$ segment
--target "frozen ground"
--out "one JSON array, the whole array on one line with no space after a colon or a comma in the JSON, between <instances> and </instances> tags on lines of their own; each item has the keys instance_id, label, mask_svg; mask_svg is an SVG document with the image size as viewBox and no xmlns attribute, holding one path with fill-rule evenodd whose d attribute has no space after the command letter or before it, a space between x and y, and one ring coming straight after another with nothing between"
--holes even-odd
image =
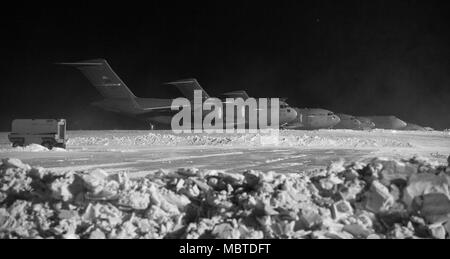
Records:
<instances>
[{"instance_id":1,"label":"frozen ground","mask_svg":"<svg viewBox=\"0 0 450 259\"><path fill-rule=\"evenodd\" d=\"M444 163L450 154L450 132L411 132L376 130L369 132L345 130L320 130L318 131L280 131L279 143L262 144L260 134L200 134L176 135L169 131L70 131L67 151L61 150L48 151L38 146L23 148L11 148L7 138L7 133L0 133L0 158L13 157L35 166L41 166L55 170L87 170L93 168L102 168L110 172L129 171L135 176L161 169L175 169L185 167L226 170L240 173L246 169L257 169L262 171L297 172L326 166L332 161L343 159L347 161L366 161L374 157L407 158L417 155Z\"/></svg>"}]
</instances>

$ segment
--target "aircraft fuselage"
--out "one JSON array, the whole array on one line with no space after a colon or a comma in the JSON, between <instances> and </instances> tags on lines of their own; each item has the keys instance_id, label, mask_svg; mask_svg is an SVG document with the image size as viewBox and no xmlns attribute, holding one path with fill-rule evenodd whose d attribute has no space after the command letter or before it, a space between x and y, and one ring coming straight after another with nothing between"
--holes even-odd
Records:
<instances>
[{"instance_id":1,"label":"aircraft fuselage","mask_svg":"<svg viewBox=\"0 0 450 259\"><path fill-rule=\"evenodd\" d=\"M180 110L171 110L173 99L143 98L136 98L132 100L125 98L106 99L92 103L95 106L107 111L118 113L136 118L152 124L154 123L159 124L170 125L173 117ZM289 107L279 107L279 125L285 124L291 121L297 117L297 114L295 110ZM246 108L243 114L244 122L247 126L251 115L249 108ZM204 110L202 105L201 110L202 118L203 118L212 111L209 110ZM226 118L226 103L222 102L223 117ZM196 111L194 105L191 101L191 113L193 116ZM268 121L270 121L271 108L269 104L267 111L268 117ZM241 112L235 109L235 118L237 118ZM155 107L166 107L166 109L154 110ZM258 116L259 119L259 113L256 111L252 111ZM138 105L133 105L134 102Z\"/></svg>"}]
</instances>

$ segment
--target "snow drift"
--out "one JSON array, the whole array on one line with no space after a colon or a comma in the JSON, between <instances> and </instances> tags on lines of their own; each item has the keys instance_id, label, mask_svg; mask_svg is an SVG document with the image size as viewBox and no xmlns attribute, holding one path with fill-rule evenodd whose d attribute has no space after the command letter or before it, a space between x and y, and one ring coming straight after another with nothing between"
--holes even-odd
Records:
<instances>
[{"instance_id":1,"label":"snow drift","mask_svg":"<svg viewBox=\"0 0 450 259\"><path fill-rule=\"evenodd\" d=\"M100 136L92 134L83 134L83 136L72 136L66 144L71 147L77 147L100 146L106 147L129 146L137 147L160 146L232 146L236 147L241 146L259 146L264 145L264 140L269 136L266 134L253 133L239 134L185 134L179 135L163 131L159 133L150 133L140 134L140 132L135 132L131 134L123 132L107 133ZM301 147L325 147L329 148L336 147L357 148L396 147L412 147L412 144L406 141L396 140L391 137L379 136L370 136L368 132L364 135L352 135L354 131L331 131L326 135L327 131L319 132L321 131L302 133L295 131L280 131L280 135L277 138L276 145L282 146Z\"/></svg>"},{"instance_id":2,"label":"snow drift","mask_svg":"<svg viewBox=\"0 0 450 259\"><path fill-rule=\"evenodd\" d=\"M327 169L307 173L281 174L274 172L245 171L241 174L234 174L218 171L203 171L195 169L181 169L174 171L162 171L136 179L131 179L124 173L109 175L101 170L79 172L53 173L43 168L34 168L16 159L3 159L0 169L0 238L185 238L340 238L448 238L450 233L450 168L421 159L393 160L377 158L366 164L337 162L330 165Z\"/></svg>"}]
</instances>

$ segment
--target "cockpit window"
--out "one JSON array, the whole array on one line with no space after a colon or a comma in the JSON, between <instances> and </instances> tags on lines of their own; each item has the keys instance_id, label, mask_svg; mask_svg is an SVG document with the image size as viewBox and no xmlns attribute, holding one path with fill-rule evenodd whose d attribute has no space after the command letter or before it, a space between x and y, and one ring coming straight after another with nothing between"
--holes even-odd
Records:
<instances>
[{"instance_id":1,"label":"cockpit window","mask_svg":"<svg viewBox=\"0 0 450 259\"><path fill-rule=\"evenodd\" d=\"M329 111L328 116L334 116L334 113L330 112Z\"/></svg>"}]
</instances>

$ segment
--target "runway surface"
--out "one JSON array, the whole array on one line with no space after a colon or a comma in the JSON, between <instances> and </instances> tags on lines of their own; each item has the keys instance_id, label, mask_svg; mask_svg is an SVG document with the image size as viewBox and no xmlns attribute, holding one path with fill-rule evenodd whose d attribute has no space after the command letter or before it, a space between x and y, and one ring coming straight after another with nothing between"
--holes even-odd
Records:
<instances>
[{"instance_id":1,"label":"runway surface","mask_svg":"<svg viewBox=\"0 0 450 259\"><path fill-rule=\"evenodd\" d=\"M265 141L268 137L262 134L174 134L169 131L70 131L67 151L61 150L48 151L38 146L23 148L11 148L7 138L7 133L0 133L0 158L13 157L35 166L42 166L56 171L83 170L102 168L110 172L127 171L137 176L161 169L173 169L190 167L240 172L250 169L292 173L326 167L330 162L343 159L347 161L366 161L374 157L409 158L415 155L429 158L444 163L450 154L450 132L408 132L377 130L368 132L345 130L320 130L318 131L281 131L275 141Z\"/></svg>"}]
</instances>

